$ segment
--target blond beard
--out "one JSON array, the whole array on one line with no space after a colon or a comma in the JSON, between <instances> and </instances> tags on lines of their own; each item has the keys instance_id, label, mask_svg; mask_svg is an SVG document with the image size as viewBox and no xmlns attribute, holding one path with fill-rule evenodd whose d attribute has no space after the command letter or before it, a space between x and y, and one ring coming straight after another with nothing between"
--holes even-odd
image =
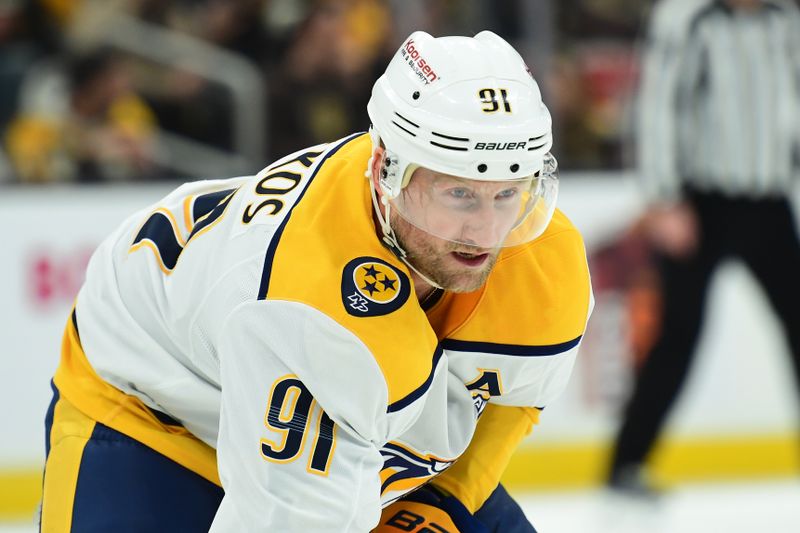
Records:
<instances>
[{"instance_id":1,"label":"blond beard","mask_svg":"<svg viewBox=\"0 0 800 533\"><path fill-rule=\"evenodd\" d=\"M406 259L425 276L442 288L449 291L463 293L475 291L484 285L498 257L498 250L491 251L483 269L471 271L463 267L447 266L447 257L452 251L467 249L466 245L461 245L435 237L411 224L394 211L391 215L391 226L401 247L407 254Z\"/></svg>"}]
</instances>

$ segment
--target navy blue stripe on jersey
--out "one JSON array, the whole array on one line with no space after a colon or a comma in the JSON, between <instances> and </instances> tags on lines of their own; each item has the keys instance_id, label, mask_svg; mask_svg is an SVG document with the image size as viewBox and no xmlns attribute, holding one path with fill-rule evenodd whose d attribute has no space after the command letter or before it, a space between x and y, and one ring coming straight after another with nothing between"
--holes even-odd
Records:
<instances>
[{"instance_id":1,"label":"navy blue stripe on jersey","mask_svg":"<svg viewBox=\"0 0 800 533\"><path fill-rule=\"evenodd\" d=\"M73 310L71 314L71 318L76 335L79 341L80 341L80 336L78 328L77 320L76 309L73 308Z\"/></svg>"},{"instance_id":2,"label":"navy blue stripe on jersey","mask_svg":"<svg viewBox=\"0 0 800 533\"><path fill-rule=\"evenodd\" d=\"M221 191L198 197L195 201L195 205L193 208L193 215L202 212L196 209L197 203L202 199L204 204L210 208L210 212L206 212L206 216L202 215L198 222L194 226L187 240L191 240L193 236L217 220L222 215L229 204L235 193L239 189L228 189L230 190ZM211 207L206 203L206 197L215 197L217 203Z\"/></svg>"},{"instance_id":3,"label":"navy blue stripe on jersey","mask_svg":"<svg viewBox=\"0 0 800 533\"><path fill-rule=\"evenodd\" d=\"M426 312L431 309L444 297L445 291L435 287L433 292L425 298L423 300L420 304L421 308Z\"/></svg>"},{"instance_id":4,"label":"navy blue stripe on jersey","mask_svg":"<svg viewBox=\"0 0 800 533\"><path fill-rule=\"evenodd\" d=\"M327 153L314 170L303 189L280 225L276 230L270 242L268 247L262 272L262 277L258 293L258 299L261 300L265 299L269 288L271 269L278 243L294 208L299 204L315 177L324 164L326 160L332 156L346 144L363 134L363 131L352 135L346 138Z\"/></svg>"},{"instance_id":5,"label":"navy blue stripe on jersey","mask_svg":"<svg viewBox=\"0 0 800 533\"><path fill-rule=\"evenodd\" d=\"M135 440L98 422L84 449L80 462L72 512L72 531L95 531L128 533L141 532L208 531L224 494L220 487Z\"/></svg>"},{"instance_id":6,"label":"navy blue stripe on jersey","mask_svg":"<svg viewBox=\"0 0 800 533\"><path fill-rule=\"evenodd\" d=\"M51 432L53 423L55 407L60 398L60 394L59 391L55 385L53 380L51 380L50 385L53 392L53 397L46 412L45 423L45 437L46 459L49 455L50 450Z\"/></svg>"},{"instance_id":7,"label":"navy blue stripe on jersey","mask_svg":"<svg viewBox=\"0 0 800 533\"><path fill-rule=\"evenodd\" d=\"M445 349L455 351L527 357L547 356L556 355L567 351L578 345L582 337L581 335L576 338L563 343L548 345L531 346L468 341L448 339L443 340L441 344Z\"/></svg>"},{"instance_id":8,"label":"navy blue stripe on jersey","mask_svg":"<svg viewBox=\"0 0 800 533\"><path fill-rule=\"evenodd\" d=\"M192 208L192 222L194 226L201 218L208 214L222 203L230 193L234 192L237 189L228 189L224 190L201 195L194 200Z\"/></svg>"},{"instance_id":9,"label":"navy blue stripe on jersey","mask_svg":"<svg viewBox=\"0 0 800 533\"><path fill-rule=\"evenodd\" d=\"M183 249L176 234L176 229L168 216L161 212L155 212L146 221L136 236L132 244L135 245L145 240L149 240L155 244L162 263L166 269L170 270L174 269L179 256Z\"/></svg>"},{"instance_id":10,"label":"navy blue stripe on jersey","mask_svg":"<svg viewBox=\"0 0 800 533\"><path fill-rule=\"evenodd\" d=\"M387 413L395 412L403 409L425 394L429 388L433 380L434 374L443 353L443 348L439 345L436 349L434 354L430 373L425 382L421 384L418 388L399 400L396 401L388 406Z\"/></svg>"}]
</instances>

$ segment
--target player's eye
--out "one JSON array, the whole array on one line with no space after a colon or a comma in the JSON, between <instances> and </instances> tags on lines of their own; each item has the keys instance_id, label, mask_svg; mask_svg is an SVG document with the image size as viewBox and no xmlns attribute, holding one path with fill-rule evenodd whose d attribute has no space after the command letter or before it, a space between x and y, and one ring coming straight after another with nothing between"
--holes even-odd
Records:
<instances>
[{"instance_id":1,"label":"player's eye","mask_svg":"<svg viewBox=\"0 0 800 533\"><path fill-rule=\"evenodd\" d=\"M464 199L469 198L473 195L469 189L462 187L455 187L457 188L452 188L448 190L447 194L453 198L458 199Z\"/></svg>"},{"instance_id":2,"label":"player's eye","mask_svg":"<svg viewBox=\"0 0 800 533\"><path fill-rule=\"evenodd\" d=\"M501 191L496 195L496 199L501 200L506 200L514 198L518 193L518 188L514 187L514 188L505 189Z\"/></svg>"}]
</instances>

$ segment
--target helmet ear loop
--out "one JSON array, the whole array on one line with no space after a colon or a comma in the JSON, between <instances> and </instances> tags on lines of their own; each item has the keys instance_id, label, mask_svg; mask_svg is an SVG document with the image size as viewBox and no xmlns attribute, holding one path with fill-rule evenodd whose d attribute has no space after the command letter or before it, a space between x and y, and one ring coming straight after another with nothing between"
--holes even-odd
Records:
<instances>
[{"instance_id":1,"label":"helmet ear loop","mask_svg":"<svg viewBox=\"0 0 800 533\"><path fill-rule=\"evenodd\" d=\"M400 248L390 224L391 210L391 204L389 201L392 189L390 181L391 168L390 170L391 160L389 154L385 152L381 162L377 186L370 184L370 190L376 215L383 235L382 240L401 258L405 256L405 251ZM378 198L378 189L380 189L380 198ZM382 205L383 210L379 209Z\"/></svg>"},{"instance_id":2,"label":"helmet ear loop","mask_svg":"<svg viewBox=\"0 0 800 533\"><path fill-rule=\"evenodd\" d=\"M383 194L381 196L380 201L383 206L388 209L389 207L388 196L384 184L388 183L388 176L387 161L388 157L385 153L381 166L380 174L380 178L381 186ZM388 217L388 210L387 212L387 219Z\"/></svg>"},{"instance_id":3,"label":"helmet ear loop","mask_svg":"<svg viewBox=\"0 0 800 533\"><path fill-rule=\"evenodd\" d=\"M393 153L386 150L384 153L383 160L381 165L379 183L383 192L382 203L387 200L387 196L390 198L395 198L399 195L402 188L402 180L398 180L399 166L398 157Z\"/></svg>"}]
</instances>

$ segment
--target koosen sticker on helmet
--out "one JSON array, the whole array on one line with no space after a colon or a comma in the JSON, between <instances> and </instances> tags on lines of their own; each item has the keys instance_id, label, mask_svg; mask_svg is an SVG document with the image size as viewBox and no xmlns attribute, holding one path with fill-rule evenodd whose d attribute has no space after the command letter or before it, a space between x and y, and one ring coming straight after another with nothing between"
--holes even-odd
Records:
<instances>
[{"instance_id":1,"label":"koosen sticker on helmet","mask_svg":"<svg viewBox=\"0 0 800 533\"><path fill-rule=\"evenodd\" d=\"M407 61L417 75L426 85L440 79L438 75L417 49L413 39L409 39L400 49L400 53Z\"/></svg>"}]
</instances>

